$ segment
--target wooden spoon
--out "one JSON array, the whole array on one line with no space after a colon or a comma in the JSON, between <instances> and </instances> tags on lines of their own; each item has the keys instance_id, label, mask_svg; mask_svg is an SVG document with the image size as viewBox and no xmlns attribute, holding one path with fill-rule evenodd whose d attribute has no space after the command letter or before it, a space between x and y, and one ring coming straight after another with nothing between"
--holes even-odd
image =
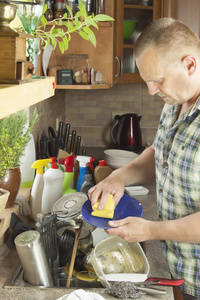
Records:
<instances>
[{"instance_id":1,"label":"wooden spoon","mask_svg":"<svg viewBox=\"0 0 200 300\"><path fill-rule=\"evenodd\" d=\"M76 228L75 229L75 239L72 253L71 260L70 264L68 277L66 285L67 289L68 287L69 289L70 285L71 280L74 267L75 260L76 256L77 250L79 239L80 234L82 229L83 223L84 222L80 219L81 220L77 220L77 223L80 223L80 227Z\"/></svg>"}]
</instances>

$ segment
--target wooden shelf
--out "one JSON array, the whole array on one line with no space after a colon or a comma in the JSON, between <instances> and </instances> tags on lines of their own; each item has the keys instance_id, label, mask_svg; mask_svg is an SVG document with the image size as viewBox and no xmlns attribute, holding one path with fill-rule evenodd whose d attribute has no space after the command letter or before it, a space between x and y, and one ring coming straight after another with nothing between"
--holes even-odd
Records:
<instances>
[{"instance_id":1,"label":"wooden shelf","mask_svg":"<svg viewBox=\"0 0 200 300\"><path fill-rule=\"evenodd\" d=\"M124 4L124 8L135 9L151 10L153 10L153 6L138 5L130 4Z\"/></svg>"},{"instance_id":2,"label":"wooden shelf","mask_svg":"<svg viewBox=\"0 0 200 300\"><path fill-rule=\"evenodd\" d=\"M0 113L0 119L5 117L20 110L42 101L54 95L55 95L54 81L55 81L54 77L42 77L39 79L34 79L25 82L21 84L15 84L11 85L7 84L0 84L0 104L1 108Z\"/></svg>"},{"instance_id":3,"label":"wooden shelf","mask_svg":"<svg viewBox=\"0 0 200 300\"><path fill-rule=\"evenodd\" d=\"M90 90L99 89L107 89L111 88L111 85L110 84L94 85L85 85L79 84L81 85L75 84L73 85L56 85L56 89L69 89L78 90L76 89L81 90L79 89L84 90L88 90L92 89Z\"/></svg>"}]
</instances>

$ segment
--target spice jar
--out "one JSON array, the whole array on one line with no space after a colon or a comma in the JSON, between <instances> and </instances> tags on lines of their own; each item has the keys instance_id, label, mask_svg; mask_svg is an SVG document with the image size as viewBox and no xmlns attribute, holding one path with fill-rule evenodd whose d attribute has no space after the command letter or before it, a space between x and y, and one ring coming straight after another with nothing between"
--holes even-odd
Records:
<instances>
[{"instance_id":1,"label":"spice jar","mask_svg":"<svg viewBox=\"0 0 200 300\"><path fill-rule=\"evenodd\" d=\"M89 82L89 57L88 55L80 54L70 54L68 55L67 56L67 69L72 69L73 71L73 75L74 83L81 84L88 84Z\"/></svg>"},{"instance_id":2,"label":"spice jar","mask_svg":"<svg viewBox=\"0 0 200 300\"><path fill-rule=\"evenodd\" d=\"M50 21L53 20L53 16L52 5L51 0L46 0L45 2L47 6L47 9L44 15L46 16L44 17L48 20L46 21Z\"/></svg>"},{"instance_id":3,"label":"spice jar","mask_svg":"<svg viewBox=\"0 0 200 300\"><path fill-rule=\"evenodd\" d=\"M63 13L64 7L64 0L54 0L54 19L61 18L63 17L64 11Z\"/></svg>"}]
</instances>

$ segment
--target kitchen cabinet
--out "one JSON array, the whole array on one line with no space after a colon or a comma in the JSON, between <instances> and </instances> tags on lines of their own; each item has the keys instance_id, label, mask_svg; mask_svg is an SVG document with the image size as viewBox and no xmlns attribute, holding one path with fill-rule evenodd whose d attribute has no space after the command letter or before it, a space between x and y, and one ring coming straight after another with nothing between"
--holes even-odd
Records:
<instances>
[{"instance_id":1,"label":"kitchen cabinet","mask_svg":"<svg viewBox=\"0 0 200 300\"><path fill-rule=\"evenodd\" d=\"M69 49L63 54L60 52L59 47L56 47L55 52L53 65L48 64L50 69L50 67L61 66L63 70L67 68L67 54L85 54L89 55L89 68L93 68L97 71L102 71L102 80L106 83L102 85L81 84L67 85L57 85L57 89L106 89L112 87L114 82L114 59L113 61L114 53L114 31L115 21L110 21L108 22L98 22L99 31L93 27L91 28L95 34L97 40L97 44L96 48L89 42L81 38L78 34L74 33L73 32L71 40L69 43ZM114 18L115 0L105 0L105 13L110 16ZM48 24L47 29L48 31Z\"/></svg>"},{"instance_id":2,"label":"kitchen cabinet","mask_svg":"<svg viewBox=\"0 0 200 300\"><path fill-rule=\"evenodd\" d=\"M17 85L11 85L1 84L0 87L0 119L1 119L7 116L20 110L42 101L54 95L55 94L54 77L42 77L39 79L34 79L24 83Z\"/></svg>"},{"instance_id":3,"label":"kitchen cabinet","mask_svg":"<svg viewBox=\"0 0 200 300\"><path fill-rule=\"evenodd\" d=\"M161 0L147 0L149 1L142 0L138 1L134 0L117 0L116 7L116 30L115 34L116 38L115 77L115 83L138 83L143 82L139 74L133 57L133 53L134 43L139 35L146 26L154 20L161 17L161 9L162 5ZM123 26L124 20L136 20L136 27L134 32L132 36L124 42L123 35ZM136 2L138 4L132 4Z\"/></svg>"}]
</instances>

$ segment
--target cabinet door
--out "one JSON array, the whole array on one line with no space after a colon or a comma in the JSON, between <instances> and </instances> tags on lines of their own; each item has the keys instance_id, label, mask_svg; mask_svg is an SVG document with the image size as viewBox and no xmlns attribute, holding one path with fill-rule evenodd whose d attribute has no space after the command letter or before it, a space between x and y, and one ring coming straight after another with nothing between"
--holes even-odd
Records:
<instances>
[{"instance_id":1,"label":"cabinet door","mask_svg":"<svg viewBox=\"0 0 200 300\"><path fill-rule=\"evenodd\" d=\"M144 28L150 23L161 16L161 0L117 0L116 11L116 46L115 69L115 83L138 83L143 82L138 72L133 55L134 44L137 38ZM136 26L134 31L132 35L124 41L124 20L132 20L136 21Z\"/></svg>"}]
</instances>

